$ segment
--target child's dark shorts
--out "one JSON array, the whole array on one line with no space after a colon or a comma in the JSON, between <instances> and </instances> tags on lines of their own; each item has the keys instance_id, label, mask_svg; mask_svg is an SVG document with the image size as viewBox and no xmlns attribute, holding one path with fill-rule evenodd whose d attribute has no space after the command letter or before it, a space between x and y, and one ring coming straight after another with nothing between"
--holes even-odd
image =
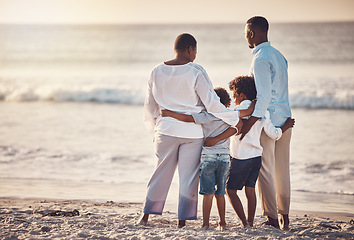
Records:
<instances>
[{"instance_id":1,"label":"child's dark shorts","mask_svg":"<svg viewBox=\"0 0 354 240\"><path fill-rule=\"evenodd\" d=\"M241 160L234 158L231 157L231 161L230 165L229 176L227 182L227 189L232 190L242 190L244 186L249 187L255 188L255 185L258 178L259 173L261 166L261 156L252 158L249 159Z\"/></svg>"}]
</instances>

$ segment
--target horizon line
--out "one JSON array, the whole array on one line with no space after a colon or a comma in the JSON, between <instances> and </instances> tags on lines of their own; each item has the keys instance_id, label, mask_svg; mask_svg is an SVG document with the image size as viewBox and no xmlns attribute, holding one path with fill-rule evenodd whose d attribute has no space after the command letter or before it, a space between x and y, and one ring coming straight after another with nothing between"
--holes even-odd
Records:
<instances>
[{"instance_id":1,"label":"horizon line","mask_svg":"<svg viewBox=\"0 0 354 240\"><path fill-rule=\"evenodd\" d=\"M29 22L31 23L25 22L0 22L0 25L227 25L242 24L246 24L246 19L245 22L196 22L184 23L172 22L168 23L164 22L165 23L157 22L54 22L50 23L46 22ZM269 24L297 24L320 23L349 23L354 22L354 18L353 20L315 20L293 21L288 21L290 20L282 21L273 21Z\"/></svg>"}]
</instances>

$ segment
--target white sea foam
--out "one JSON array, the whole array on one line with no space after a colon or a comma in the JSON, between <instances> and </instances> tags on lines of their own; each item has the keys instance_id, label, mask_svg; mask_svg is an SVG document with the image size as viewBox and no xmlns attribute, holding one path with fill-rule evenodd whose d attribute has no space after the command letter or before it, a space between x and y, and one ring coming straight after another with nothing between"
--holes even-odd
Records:
<instances>
[{"instance_id":1,"label":"white sea foam","mask_svg":"<svg viewBox=\"0 0 354 240\"><path fill-rule=\"evenodd\" d=\"M2 101L15 102L40 101L65 102L88 102L109 103L113 103L131 105L141 105L144 103L145 91L141 89L134 88L134 86L121 88L116 88L96 86L82 87L47 86L35 88L36 87L8 88L0 85L0 98ZM344 90L335 89L325 92L322 90L316 90L309 92L299 92L290 94L290 103L292 108L319 109L341 109L354 110L354 90L350 89Z\"/></svg>"},{"instance_id":2,"label":"white sea foam","mask_svg":"<svg viewBox=\"0 0 354 240\"><path fill-rule=\"evenodd\" d=\"M317 90L309 92L301 92L290 94L290 99L291 107L296 108L321 109L343 109L354 110L354 89L348 89L345 90L341 89L334 89L330 91Z\"/></svg>"},{"instance_id":3,"label":"white sea foam","mask_svg":"<svg viewBox=\"0 0 354 240\"><path fill-rule=\"evenodd\" d=\"M144 95L141 91L136 89L96 87L68 87L58 86L33 88L29 87L24 87L15 89L2 87L0 85L0 99L4 101L13 102L42 101L65 102L88 102L111 103L115 103L131 105L142 105L144 101Z\"/></svg>"}]
</instances>

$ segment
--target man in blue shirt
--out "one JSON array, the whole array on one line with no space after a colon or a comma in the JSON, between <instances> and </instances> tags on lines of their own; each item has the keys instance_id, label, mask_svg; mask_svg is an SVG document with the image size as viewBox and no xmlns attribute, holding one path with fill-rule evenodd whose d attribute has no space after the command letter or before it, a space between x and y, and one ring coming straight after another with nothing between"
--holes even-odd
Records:
<instances>
[{"instance_id":1,"label":"man in blue shirt","mask_svg":"<svg viewBox=\"0 0 354 240\"><path fill-rule=\"evenodd\" d=\"M254 56L251 66L250 74L254 77L257 91L257 101L254 112L249 120L245 121L241 131L241 139L244 137L257 120L264 117L267 109L270 113L270 119L274 126L281 127L291 115L288 96L288 66L287 61L279 51L271 46L267 36L269 27L267 20L263 17L256 16L249 19L246 24L245 29L245 37ZM289 166L290 150L291 128L277 141L269 138L263 131L261 135L261 144L263 148L262 161L262 165L259 176L258 184L263 213L268 219L265 224L279 228L278 217L278 213L281 214L280 223L282 229L289 230L289 218L288 218L290 202L290 175Z\"/></svg>"}]
</instances>

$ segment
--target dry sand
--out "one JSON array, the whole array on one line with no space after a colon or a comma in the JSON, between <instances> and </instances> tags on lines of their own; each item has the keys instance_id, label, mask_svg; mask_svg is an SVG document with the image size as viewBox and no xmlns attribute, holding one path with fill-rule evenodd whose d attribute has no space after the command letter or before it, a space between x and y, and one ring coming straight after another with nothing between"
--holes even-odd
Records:
<instances>
[{"instance_id":1,"label":"dry sand","mask_svg":"<svg viewBox=\"0 0 354 240\"><path fill-rule=\"evenodd\" d=\"M354 214L345 214L301 212L292 213L290 217L290 231L284 231L260 224L266 219L261 216L256 216L254 228L248 229L241 228L240 223L233 213L227 213L228 228L223 231L216 230L217 216L212 216L211 222L212 226L209 230L201 230L201 216L196 221L187 221L187 226L181 229L176 228L177 216L175 212L166 210L162 216L151 215L148 226L136 225L142 207L142 203L117 203L110 201L104 203L100 202L77 200L51 200L7 198L0 198L0 239L209 239L298 239L354 239ZM79 211L79 216L42 216L55 211L63 211L70 214L75 209Z\"/></svg>"}]
</instances>

